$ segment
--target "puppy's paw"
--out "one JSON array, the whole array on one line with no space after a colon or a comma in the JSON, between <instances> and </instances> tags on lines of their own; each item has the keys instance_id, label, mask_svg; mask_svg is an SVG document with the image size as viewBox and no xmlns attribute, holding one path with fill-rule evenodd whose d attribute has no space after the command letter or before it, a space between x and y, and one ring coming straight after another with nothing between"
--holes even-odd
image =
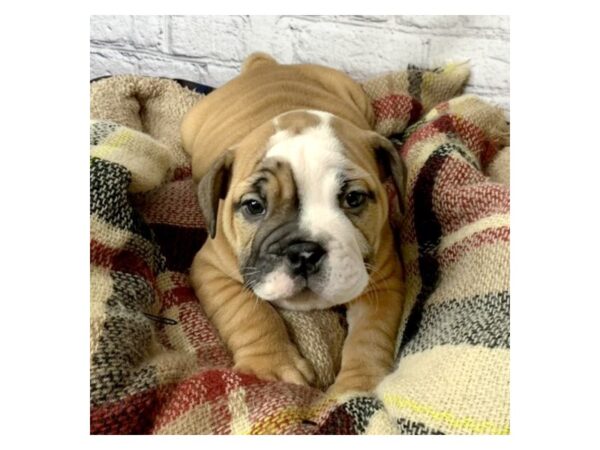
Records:
<instances>
[{"instance_id":1,"label":"puppy's paw","mask_svg":"<svg viewBox=\"0 0 600 450\"><path fill-rule=\"evenodd\" d=\"M300 355L297 349L290 344L285 346L283 350L271 353L260 353L255 356L248 356L236 358L234 369L244 373L254 374L260 379L286 382L301 385L309 385L315 381L315 375L312 367L310 363Z\"/></svg>"},{"instance_id":2,"label":"puppy's paw","mask_svg":"<svg viewBox=\"0 0 600 450\"><path fill-rule=\"evenodd\" d=\"M383 378L384 375L380 374L355 374L347 375L340 372L333 385L328 388L327 394L331 396L337 396L352 392L372 392Z\"/></svg>"}]
</instances>

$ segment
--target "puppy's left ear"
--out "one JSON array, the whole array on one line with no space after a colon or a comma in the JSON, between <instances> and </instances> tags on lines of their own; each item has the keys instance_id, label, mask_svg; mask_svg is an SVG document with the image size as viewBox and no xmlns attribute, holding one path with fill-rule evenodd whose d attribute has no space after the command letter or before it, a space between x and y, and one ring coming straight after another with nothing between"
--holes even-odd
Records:
<instances>
[{"instance_id":1,"label":"puppy's left ear","mask_svg":"<svg viewBox=\"0 0 600 450\"><path fill-rule=\"evenodd\" d=\"M393 143L378 133L372 132L369 138L371 145L374 150L377 163L383 180L391 177L396 187L400 197L399 202L402 214L404 214L404 200L406 185L406 168L400 157L398 152Z\"/></svg>"},{"instance_id":2,"label":"puppy's left ear","mask_svg":"<svg viewBox=\"0 0 600 450\"><path fill-rule=\"evenodd\" d=\"M199 204L211 238L215 238L216 232L219 201L226 197L229 185L234 158L234 150L228 150L218 158L199 182L197 191Z\"/></svg>"}]
</instances>

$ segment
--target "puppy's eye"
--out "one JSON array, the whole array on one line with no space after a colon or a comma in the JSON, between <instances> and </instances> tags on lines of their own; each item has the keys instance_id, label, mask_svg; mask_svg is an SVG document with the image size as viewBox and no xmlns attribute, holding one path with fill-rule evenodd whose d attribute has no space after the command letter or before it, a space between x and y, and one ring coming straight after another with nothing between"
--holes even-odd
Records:
<instances>
[{"instance_id":1,"label":"puppy's eye","mask_svg":"<svg viewBox=\"0 0 600 450\"><path fill-rule=\"evenodd\" d=\"M347 193L346 193L343 199L343 207L352 209L357 208L363 204L367 198L367 194L363 192L359 191L352 191Z\"/></svg>"},{"instance_id":2,"label":"puppy's eye","mask_svg":"<svg viewBox=\"0 0 600 450\"><path fill-rule=\"evenodd\" d=\"M257 199L249 199L243 202L242 205L245 213L250 216L258 216L264 214L266 210L264 203Z\"/></svg>"}]
</instances>

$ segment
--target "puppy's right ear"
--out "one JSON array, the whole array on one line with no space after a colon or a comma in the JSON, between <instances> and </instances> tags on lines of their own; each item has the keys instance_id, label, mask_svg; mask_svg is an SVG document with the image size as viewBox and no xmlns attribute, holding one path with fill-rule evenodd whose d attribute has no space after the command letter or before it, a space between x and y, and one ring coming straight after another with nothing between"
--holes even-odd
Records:
<instances>
[{"instance_id":1,"label":"puppy's right ear","mask_svg":"<svg viewBox=\"0 0 600 450\"><path fill-rule=\"evenodd\" d=\"M216 226L218 211L219 201L226 197L229 185L234 157L234 150L228 150L216 160L199 182L197 191L199 204L211 238L214 238L216 234Z\"/></svg>"}]
</instances>

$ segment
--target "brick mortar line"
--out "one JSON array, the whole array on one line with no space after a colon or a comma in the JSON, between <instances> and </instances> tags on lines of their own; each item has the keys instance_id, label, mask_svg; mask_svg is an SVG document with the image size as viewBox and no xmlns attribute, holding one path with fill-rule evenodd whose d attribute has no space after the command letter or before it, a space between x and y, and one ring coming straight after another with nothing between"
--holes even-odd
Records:
<instances>
[{"instance_id":1,"label":"brick mortar line","mask_svg":"<svg viewBox=\"0 0 600 450\"><path fill-rule=\"evenodd\" d=\"M216 63L212 65L227 68L240 68L240 62L236 62L231 64L219 64L215 62L221 61L210 57L194 57L163 52L163 51L144 48L140 48L128 46L117 46L104 43L101 41L90 41L90 49L99 51L104 50L109 50L121 53L138 53L153 56L167 57L165 58L183 62L187 62L205 65L208 63Z\"/></svg>"},{"instance_id":2,"label":"brick mortar line","mask_svg":"<svg viewBox=\"0 0 600 450\"><path fill-rule=\"evenodd\" d=\"M207 68L211 65L215 67L230 69L239 69L241 65L237 62L230 64L224 63L220 60L209 57L190 57L182 56L155 50L142 49L126 46L103 45L98 41L91 41L90 48L98 51L107 50L114 51L121 54L126 59L130 59L122 53L138 53L143 55L156 56L161 57L165 59L196 64ZM508 97L507 89L499 86L494 86L468 83L467 86L478 94L503 96ZM373 74L367 78L374 78L387 72L384 71L380 74ZM405 67L400 67L396 70L403 70Z\"/></svg>"},{"instance_id":3,"label":"brick mortar line","mask_svg":"<svg viewBox=\"0 0 600 450\"><path fill-rule=\"evenodd\" d=\"M116 45L108 43L106 41L90 40L90 49L100 50L110 50L122 53L123 52L147 54L147 55L165 57L179 61L201 64L212 63L217 66L227 68L240 68L241 61L230 60L231 63L208 56L198 56L196 57L170 53L164 51L145 48L140 48L128 45ZM507 64L507 66L511 62L497 57L490 57L490 59Z\"/></svg>"},{"instance_id":4,"label":"brick mortar line","mask_svg":"<svg viewBox=\"0 0 600 450\"><path fill-rule=\"evenodd\" d=\"M399 31L405 34L411 34L426 37L458 37L505 41L509 40L510 32L502 28L474 28L465 27L461 29L470 34L466 35L459 33L449 33L442 31L436 32L433 27L405 24L400 24L393 22L368 22L354 21L351 19L346 19L338 20L320 17L319 19L307 17L289 16L282 16L276 23L280 22L282 18L299 20L300 22L321 23L326 22L328 23L349 25L366 28L379 29L388 31ZM424 31L415 33L415 29Z\"/></svg>"},{"instance_id":5,"label":"brick mortar line","mask_svg":"<svg viewBox=\"0 0 600 450\"><path fill-rule=\"evenodd\" d=\"M171 44L171 17L166 15L162 17L163 34L163 38L161 44L161 48L163 52L167 52L170 48Z\"/></svg>"}]
</instances>

